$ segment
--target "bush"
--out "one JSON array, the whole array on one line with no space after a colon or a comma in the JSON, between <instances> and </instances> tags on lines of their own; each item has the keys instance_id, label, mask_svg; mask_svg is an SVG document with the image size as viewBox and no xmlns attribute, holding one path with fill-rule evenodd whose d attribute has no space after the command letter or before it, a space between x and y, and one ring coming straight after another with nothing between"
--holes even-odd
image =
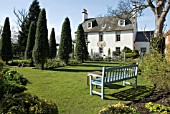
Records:
<instances>
[{"instance_id":1,"label":"bush","mask_svg":"<svg viewBox=\"0 0 170 114\"><path fill-rule=\"evenodd\" d=\"M126 53L132 53L132 50L129 48L125 46L123 50L122 51Z\"/></svg>"},{"instance_id":2,"label":"bush","mask_svg":"<svg viewBox=\"0 0 170 114\"><path fill-rule=\"evenodd\" d=\"M136 109L130 107L120 103L113 105L108 105L108 107L104 108L103 109L99 111L99 114L136 114L137 113Z\"/></svg>"},{"instance_id":3,"label":"bush","mask_svg":"<svg viewBox=\"0 0 170 114\"><path fill-rule=\"evenodd\" d=\"M72 59L69 61L69 65L76 65L80 63L76 60L76 59Z\"/></svg>"},{"instance_id":4,"label":"bush","mask_svg":"<svg viewBox=\"0 0 170 114\"><path fill-rule=\"evenodd\" d=\"M18 67L22 66L22 67L26 66L30 66L32 64L31 61L32 60L27 59L29 60L15 60L7 62L10 64L8 65L15 66L20 66Z\"/></svg>"},{"instance_id":5,"label":"bush","mask_svg":"<svg viewBox=\"0 0 170 114\"><path fill-rule=\"evenodd\" d=\"M5 65L4 62L0 60L0 70L1 72L4 65Z\"/></svg>"},{"instance_id":6,"label":"bush","mask_svg":"<svg viewBox=\"0 0 170 114\"><path fill-rule=\"evenodd\" d=\"M170 90L170 63L166 61L164 57L156 51L150 54L146 54L145 57L142 62L139 66L139 70L140 69L142 74L146 79L150 81L155 85L156 89L168 89Z\"/></svg>"},{"instance_id":7,"label":"bush","mask_svg":"<svg viewBox=\"0 0 170 114\"><path fill-rule=\"evenodd\" d=\"M0 113L17 114L58 114L58 110L56 104L52 102L49 102L45 100L40 99L36 96L31 96L30 94L26 93L20 93L18 94L13 94L15 95L8 94L2 101L0 105L0 109L1 109Z\"/></svg>"},{"instance_id":8,"label":"bush","mask_svg":"<svg viewBox=\"0 0 170 114\"><path fill-rule=\"evenodd\" d=\"M48 59L46 63L44 65L45 68L48 69L58 68L59 66L59 61L56 59Z\"/></svg>"},{"instance_id":9,"label":"bush","mask_svg":"<svg viewBox=\"0 0 170 114\"><path fill-rule=\"evenodd\" d=\"M147 104L146 102L145 107L150 110L151 113L155 113L164 114L169 114L170 112L170 107L159 104L155 104L151 102L148 103Z\"/></svg>"}]
</instances>

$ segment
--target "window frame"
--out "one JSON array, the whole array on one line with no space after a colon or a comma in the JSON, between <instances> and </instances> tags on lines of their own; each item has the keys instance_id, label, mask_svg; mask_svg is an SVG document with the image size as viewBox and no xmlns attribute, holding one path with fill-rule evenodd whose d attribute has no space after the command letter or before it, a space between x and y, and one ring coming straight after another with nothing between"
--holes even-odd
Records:
<instances>
[{"instance_id":1,"label":"window frame","mask_svg":"<svg viewBox=\"0 0 170 114\"><path fill-rule=\"evenodd\" d=\"M92 28L92 22L88 22L87 24L87 28ZM89 27L89 25L90 25L90 26Z\"/></svg>"}]
</instances>

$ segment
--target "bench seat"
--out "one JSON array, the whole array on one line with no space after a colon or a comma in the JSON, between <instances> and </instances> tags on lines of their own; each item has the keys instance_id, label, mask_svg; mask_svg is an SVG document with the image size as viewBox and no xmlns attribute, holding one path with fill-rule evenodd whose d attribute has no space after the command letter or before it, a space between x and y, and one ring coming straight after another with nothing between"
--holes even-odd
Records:
<instances>
[{"instance_id":1,"label":"bench seat","mask_svg":"<svg viewBox=\"0 0 170 114\"><path fill-rule=\"evenodd\" d=\"M102 75L90 74L89 73L90 79L90 95L95 94L97 94L101 96L101 99L104 99L104 89L105 85L107 85L117 82L123 81L123 85L129 84L133 84L132 83L126 82L126 80L134 78L134 88L136 88L137 84L137 75L138 67L138 63L135 64L123 66L109 67L103 67L102 70ZM94 91L93 89L93 85L101 86L101 92ZM97 77L98 78L93 78L93 77Z\"/></svg>"}]
</instances>

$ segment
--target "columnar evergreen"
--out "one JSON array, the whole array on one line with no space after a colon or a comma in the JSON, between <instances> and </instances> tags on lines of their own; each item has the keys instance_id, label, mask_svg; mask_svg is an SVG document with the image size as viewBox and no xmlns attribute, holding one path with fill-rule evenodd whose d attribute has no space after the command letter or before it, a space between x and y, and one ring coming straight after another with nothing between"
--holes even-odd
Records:
<instances>
[{"instance_id":1,"label":"columnar evergreen","mask_svg":"<svg viewBox=\"0 0 170 114\"><path fill-rule=\"evenodd\" d=\"M64 22L62 26L61 36L59 48L58 55L59 59L63 61L67 64L68 64L69 59L69 55L72 51L72 42L71 33L70 22L68 18L69 17L67 17Z\"/></svg>"},{"instance_id":2,"label":"columnar evergreen","mask_svg":"<svg viewBox=\"0 0 170 114\"><path fill-rule=\"evenodd\" d=\"M12 59L13 56L12 51L11 37L11 33L9 19L10 18L6 17L2 33L1 37L1 41L0 50L1 59L7 63L8 63L8 61Z\"/></svg>"},{"instance_id":3,"label":"columnar evergreen","mask_svg":"<svg viewBox=\"0 0 170 114\"><path fill-rule=\"evenodd\" d=\"M39 15L38 21L37 24L36 33L35 44L33 50L33 58L34 62L36 65L40 65L42 70L43 68L44 70L44 64L46 61L48 57L49 53L48 35L47 24L46 16L46 12L45 9L42 9Z\"/></svg>"},{"instance_id":4,"label":"columnar evergreen","mask_svg":"<svg viewBox=\"0 0 170 114\"><path fill-rule=\"evenodd\" d=\"M78 27L77 32L76 44L75 51L75 55L77 60L83 62L85 61L83 60L86 60L88 56L88 53L86 44L84 35L84 31L82 26L81 23Z\"/></svg>"},{"instance_id":5,"label":"columnar evergreen","mask_svg":"<svg viewBox=\"0 0 170 114\"><path fill-rule=\"evenodd\" d=\"M56 46L58 45L56 45L55 32L54 28L53 27L51 32L49 45L50 57L52 59L56 57L56 53L57 49Z\"/></svg>"},{"instance_id":6,"label":"columnar evergreen","mask_svg":"<svg viewBox=\"0 0 170 114\"><path fill-rule=\"evenodd\" d=\"M22 53L23 52L24 52L26 48L26 46L29 30L30 26L32 21L35 21L35 23L37 22L40 11L40 8L38 0L34 0L30 6L29 9L28 15L23 22L21 26L21 30L19 31L18 40L18 45Z\"/></svg>"},{"instance_id":7,"label":"columnar evergreen","mask_svg":"<svg viewBox=\"0 0 170 114\"><path fill-rule=\"evenodd\" d=\"M35 37L36 29L36 25L34 21L33 20L30 26L28 36L26 48L25 53L25 58L28 59L32 58L32 52L35 42Z\"/></svg>"}]
</instances>

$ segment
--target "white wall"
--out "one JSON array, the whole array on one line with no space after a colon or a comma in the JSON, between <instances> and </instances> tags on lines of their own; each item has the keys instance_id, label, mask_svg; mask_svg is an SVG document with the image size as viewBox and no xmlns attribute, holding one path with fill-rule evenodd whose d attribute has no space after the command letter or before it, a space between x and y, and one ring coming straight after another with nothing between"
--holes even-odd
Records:
<instances>
[{"instance_id":1,"label":"white wall","mask_svg":"<svg viewBox=\"0 0 170 114\"><path fill-rule=\"evenodd\" d=\"M149 53L149 48L150 48L149 46L149 42L135 42L135 49L140 51L141 48L146 48L146 53Z\"/></svg>"},{"instance_id":2,"label":"white wall","mask_svg":"<svg viewBox=\"0 0 170 114\"><path fill-rule=\"evenodd\" d=\"M112 55L112 51L116 51L116 47L120 47L121 50L123 50L125 46L128 47L133 50L134 48L134 43L133 36L134 38L133 30L129 31L131 30L127 31L121 31L120 34L120 41L116 41L116 33L114 32L104 32L103 35L103 41L105 41L106 45L103 49L103 55L104 53L107 57L108 53L108 49L110 48L111 52ZM99 53L99 46L98 48L97 43L99 40L99 33L88 33L88 41L90 41L90 43L88 45L88 51L90 55L91 53L91 49L93 49L93 52Z\"/></svg>"}]
</instances>

